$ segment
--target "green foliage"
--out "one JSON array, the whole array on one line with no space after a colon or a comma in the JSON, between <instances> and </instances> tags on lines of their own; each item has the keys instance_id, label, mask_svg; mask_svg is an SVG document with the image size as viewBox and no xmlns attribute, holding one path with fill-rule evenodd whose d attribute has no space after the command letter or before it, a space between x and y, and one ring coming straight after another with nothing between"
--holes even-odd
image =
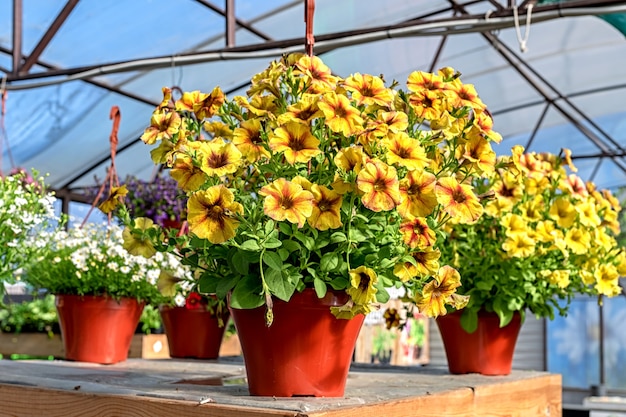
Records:
<instances>
[{"instance_id":1,"label":"green foliage","mask_svg":"<svg viewBox=\"0 0 626 417\"><path fill-rule=\"evenodd\" d=\"M144 334L150 334L155 331L162 330L162 322L160 314L158 308L151 305L146 305L142 313L140 320L141 332Z\"/></svg>"},{"instance_id":2,"label":"green foliage","mask_svg":"<svg viewBox=\"0 0 626 417\"><path fill-rule=\"evenodd\" d=\"M20 303L10 303L5 306L7 308L0 309L0 331L7 333L34 332L45 332L52 335L58 324L58 321L54 295L49 294L39 298L34 299L31 301L24 301Z\"/></svg>"},{"instance_id":3,"label":"green foliage","mask_svg":"<svg viewBox=\"0 0 626 417\"><path fill-rule=\"evenodd\" d=\"M548 154L522 154L501 158L496 171L488 180L476 185L478 190L491 198L483 200L486 212L475 224L455 224L451 226L446 244L441 246L441 260L452 265L460 272L462 285L457 292L470 297L461 319L462 326L470 332L476 329L478 311L483 310L497 313L502 327L508 324L516 311L523 313L528 310L537 317L554 318L555 314L565 315L572 299L578 294L613 296L619 294L618 277L626 272L626 254L615 238L619 205L607 190L599 191L590 183L586 185L574 174L568 175L565 170L566 158Z\"/></svg>"},{"instance_id":4,"label":"green foliage","mask_svg":"<svg viewBox=\"0 0 626 417\"><path fill-rule=\"evenodd\" d=\"M43 289L53 294L86 295L107 295L115 298L126 297L135 298L150 304L157 305L168 300L160 292L156 284L162 269L175 272L175 275L182 276L189 273L181 266L178 258L170 254L160 254L150 259L139 256L130 255L123 247L122 229L114 225L104 225L86 224L84 228L75 228L40 234L35 245L42 245L47 248L46 252L38 257L37 261L26 269L25 280L37 289Z\"/></svg>"}]
</instances>

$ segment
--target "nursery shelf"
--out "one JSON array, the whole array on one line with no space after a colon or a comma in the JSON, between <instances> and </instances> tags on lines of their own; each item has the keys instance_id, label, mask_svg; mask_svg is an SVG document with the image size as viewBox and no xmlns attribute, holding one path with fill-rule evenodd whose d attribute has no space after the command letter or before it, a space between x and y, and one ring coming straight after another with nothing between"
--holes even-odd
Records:
<instances>
[{"instance_id":1,"label":"nursery shelf","mask_svg":"<svg viewBox=\"0 0 626 417\"><path fill-rule=\"evenodd\" d=\"M465 375L450 375L446 369L430 367L379 367L356 365L350 371L344 398L278 398L249 396L245 378L245 369L240 359L225 358L216 361L131 359L117 365L101 365L64 361L18 361L0 360L0 416L102 416L123 415L127 416L262 417L341 417L475 416L556 417L562 415L561 376L544 372L514 371L509 376L487 377L475 374Z\"/></svg>"}]
</instances>

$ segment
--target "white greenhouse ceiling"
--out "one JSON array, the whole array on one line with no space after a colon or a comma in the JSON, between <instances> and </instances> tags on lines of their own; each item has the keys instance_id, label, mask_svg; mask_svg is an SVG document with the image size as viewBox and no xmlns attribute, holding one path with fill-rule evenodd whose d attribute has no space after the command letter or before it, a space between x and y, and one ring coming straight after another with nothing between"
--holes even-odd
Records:
<instances>
[{"instance_id":1,"label":"white greenhouse ceiling","mask_svg":"<svg viewBox=\"0 0 626 417\"><path fill-rule=\"evenodd\" d=\"M267 0L130 0L7 0L0 2L0 86L7 94L0 132L3 172L16 165L50 174L48 183L58 189L74 189L94 183L94 177L103 178L108 165L111 106L118 106L122 114L116 163L120 178L130 174L149 179L154 171L148 147L139 140L155 106L162 100L162 86L208 91L218 85L230 95L243 93L251 77L284 52L304 51L305 1ZM582 179L595 181L599 187L615 188L626 184L626 38L619 28L626 28L626 1L553 1L477 0L316 0L314 14L315 51L336 74L346 76L354 72L384 74L385 80L403 83L412 70L432 71L448 65L460 71L464 82L473 84L495 118L494 128L505 138L495 151L506 154L514 144L521 144L531 151L557 151L563 147L571 148Z\"/></svg>"}]
</instances>

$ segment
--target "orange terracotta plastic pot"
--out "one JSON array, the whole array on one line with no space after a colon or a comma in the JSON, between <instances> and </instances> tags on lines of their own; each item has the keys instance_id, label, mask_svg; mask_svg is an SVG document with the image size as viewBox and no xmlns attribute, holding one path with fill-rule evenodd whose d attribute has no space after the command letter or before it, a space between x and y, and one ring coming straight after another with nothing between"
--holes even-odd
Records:
<instances>
[{"instance_id":1,"label":"orange terracotta plastic pot","mask_svg":"<svg viewBox=\"0 0 626 417\"><path fill-rule=\"evenodd\" d=\"M364 320L364 314L349 320L335 318L330 311L330 307L343 305L349 298L344 292L328 292L324 299L319 299L313 289L307 289L301 293L296 292L288 303L280 300L274 300L274 320L272 325L268 327L265 322L265 306L254 309L240 309L230 308L241 344L247 375L250 395L263 396L290 397L296 396L339 397L344 396L345 386L357 338Z\"/></svg>"},{"instance_id":2,"label":"orange terracotta plastic pot","mask_svg":"<svg viewBox=\"0 0 626 417\"><path fill-rule=\"evenodd\" d=\"M485 375L507 375L511 372L514 350L521 326L521 315L516 311L511 322L503 328L499 328L499 318L496 313L479 312L478 319L478 326L475 332L471 333L466 332L461 326L460 319L462 311L456 311L443 316L439 316L436 320L444 345L450 373L456 374L479 373Z\"/></svg>"},{"instance_id":3,"label":"orange terracotta plastic pot","mask_svg":"<svg viewBox=\"0 0 626 417\"><path fill-rule=\"evenodd\" d=\"M130 345L144 307L144 303L140 303L135 299L123 298L118 301L110 297L98 296L56 295L56 304L60 327L65 350L65 358L69 360L107 364L118 363L127 359Z\"/></svg>"},{"instance_id":4,"label":"orange terracotta plastic pot","mask_svg":"<svg viewBox=\"0 0 626 417\"><path fill-rule=\"evenodd\" d=\"M190 309L185 307L167 306L160 306L160 313L168 342L170 357L178 358L215 359L219 357L219 353L226 325L220 327L217 317L203 307ZM226 324L229 318L228 311L223 316L223 323Z\"/></svg>"}]
</instances>

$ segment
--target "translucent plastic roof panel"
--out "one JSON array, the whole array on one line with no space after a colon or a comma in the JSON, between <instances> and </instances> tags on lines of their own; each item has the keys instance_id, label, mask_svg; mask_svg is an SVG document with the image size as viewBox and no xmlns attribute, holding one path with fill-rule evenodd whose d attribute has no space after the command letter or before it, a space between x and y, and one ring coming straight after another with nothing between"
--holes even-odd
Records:
<instances>
[{"instance_id":1,"label":"translucent plastic roof panel","mask_svg":"<svg viewBox=\"0 0 626 417\"><path fill-rule=\"evenodd\" d=\"M208 91L218 85L230 95L244 93L252 76L285 51L303 51L305 30L304 1L272 0L234 0L234 17L237 21L233 48L226 47L226 1L190 0L79 0L28 71L18 76L13 72L13 3L22 1L22 52L25 57L31 54L61 10L70 3L64 0L9 0L0 2L0 77L5 76L8 90L3 138L8 140L11 152L2 147L2 170L14 164L50 173L50 183L56 187L78 187L94 183L94 177L103 178L108 162L111 106L119 106L122 116L119 134L118 171L120 175L133 174L149 178L155 169L149 157L149 148L138 140L156 104L162 100L162 86ZM527 9L520 5L517 34L508 1L389 0L383 3L372 0L316 0L313 28L318 55L341 77L357 72L384 75L388 83L395 80L403 84L410 72L451 66L461 72L463 81L474 85L496 120L494 128L506 138L497 151L508 152L511 144L531 142L530 149L557 152L563 147L571 147L582 174L592 177L601 185L626 185L622 147L626 147L623 127L626 122L626 106L623 99L626 86L626 41L622 32L594 14L616 12L609 20L619 22L626 11L626 2L587 0L584 9L568 9L565 2L558 13L539 3L532 12L529 33L526 26ZM527 37L526 52L521 52L518 38ZM192 64L180 63L182 58L198 60ZM52 69L56 76L43 76ZM136 66L137 60L151 65ZM601 139L606 146L593 143Z\"/></svg>"}]
</instances>

